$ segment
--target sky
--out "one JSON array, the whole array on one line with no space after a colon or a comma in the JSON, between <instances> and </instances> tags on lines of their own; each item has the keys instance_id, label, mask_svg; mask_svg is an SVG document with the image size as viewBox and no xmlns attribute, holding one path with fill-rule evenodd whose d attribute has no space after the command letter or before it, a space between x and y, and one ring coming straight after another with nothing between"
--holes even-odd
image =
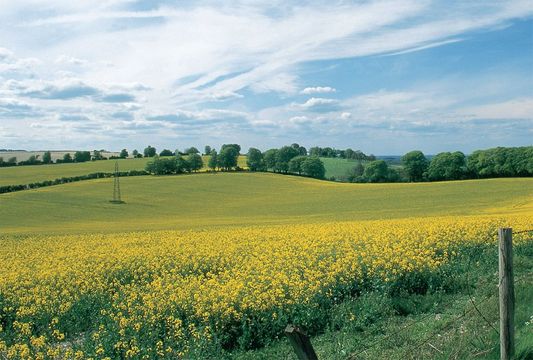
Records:
<instances>
[{"instance_id":1,"label":"sky","mask_svg":"<svg viewBox=\"0 0 533 360\"><path fill-rule=\"evenodd\" d=\"M0 0L0 148L39 150L82 149L142 149L150 144L159 150L209 146L217 148L224 143L240 143L244 150L254 146L263 150L296 142L302 145L357 149L379 155L398 155L417 148L428 154L459 150L465 152L498 146L533 146L533 0L480 1L430 0L307 1L277 0L220 1L116 0Z\"/></svg>"}]
</instances>

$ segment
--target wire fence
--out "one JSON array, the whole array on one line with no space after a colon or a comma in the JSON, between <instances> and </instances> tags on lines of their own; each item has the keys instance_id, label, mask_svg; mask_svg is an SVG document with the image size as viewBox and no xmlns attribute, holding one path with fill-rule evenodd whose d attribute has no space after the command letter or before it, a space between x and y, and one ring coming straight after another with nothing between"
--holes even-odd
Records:
<instances>
[{"instance_id":1,"label":"wire fence","mask_svg":"<svg viewBox=\"0 0 533 360\"><path fill-rule=\"evenodd\" d=\"M431 331L428 335L417 341L402 354L398 355L398 359L405 359L407 355L413 355L421 350L425 346L430 346L433 350L442 354L444 352L430 342L443 333L457 327L460 322L477 317L494 331L499 337L499 332L494 324L499 319L490 320L490 316L482 312L480 308L483 308L491 302L498 301L498 295L497 293L481 301L476 301L468 291L469 301L462 314L458 315L451 319L446 320L442 325ZM390 341L395 338L406 333L405 331L436 316L433 312L420 317L408 324L403 326L398 330L387 335L366 345L361 349L354 353L350 354L349 359L354 360L358 359L364 354L368 354L368 352L378 346ZM516 285L527 281L531 282L531 274L526 274L513 280ZM478 284L477 288L488 290L489 286L492 291L498 288L491 281L487 281L486 284ZM468 285L470 282L470 275L472 268L472 258L470 258L468 263L466 275ZM526 229L528 230L513 231L513 235L518 234L533 233L533 229ZM493 350L494 346L482 351L475 355L479 356L487 353ZM533 238L521 239L527 241L533 241ZM499 234L495 234L497 239Z\"/></svg>"}]
</instances>

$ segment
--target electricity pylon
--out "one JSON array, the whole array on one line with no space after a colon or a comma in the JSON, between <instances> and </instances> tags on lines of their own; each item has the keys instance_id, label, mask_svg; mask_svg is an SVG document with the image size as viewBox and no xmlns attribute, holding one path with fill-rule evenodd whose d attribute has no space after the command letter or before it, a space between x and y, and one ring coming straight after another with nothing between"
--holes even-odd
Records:
<instances>
[{"instance_id":1,"label":"electricity pylon","mask_svg":"<svg viewBox=\"0 0 533 360\"><path fill-rule=\"evenodd\" d=\"M114 181L113 200L110 200L111 203L119 204L123 204L124 202L121 198L120 184L119 179L119 172L118 161L116 161L115 164Z\"/></svg>"}]
</instances>

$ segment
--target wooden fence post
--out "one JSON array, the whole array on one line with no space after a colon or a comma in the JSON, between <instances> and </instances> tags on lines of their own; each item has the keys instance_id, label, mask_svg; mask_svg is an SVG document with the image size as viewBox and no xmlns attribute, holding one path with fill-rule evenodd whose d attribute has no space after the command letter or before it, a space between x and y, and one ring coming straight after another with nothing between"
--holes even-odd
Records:
<instances>
[{"instance_id":1,"label":"wooden fence post","mask_svg":"<svg viewBox=\"0 0 533 360\"><path fill-rule=\"evenodd\" d=\"M288 325L285 330L285 334L288 338L297 355L299 360L319 360L312 346L308 336L304 333L297 327L293 325Z\"/></svg>"},{"instance_id":2,"label":"wooden fence post","mask_svg":"<svg viewBox=\"0 0 533 360\"><path fill-rule=\"evenodd\" d=\"M514 354L514 308L515 304L513 271L512 228L500 228L498 232L499 238L499 299L500 321L500 348L501 360L511 360Z\"/></svg>"}]
</instances>

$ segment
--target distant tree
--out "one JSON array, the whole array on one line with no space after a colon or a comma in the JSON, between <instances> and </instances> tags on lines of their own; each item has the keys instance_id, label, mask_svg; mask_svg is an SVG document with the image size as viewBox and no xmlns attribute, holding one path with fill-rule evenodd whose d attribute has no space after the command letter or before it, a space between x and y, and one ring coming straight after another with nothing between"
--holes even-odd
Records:
<instances>
[{"instance_id":1,"label":"distant tree","mask_svg":"<svg viewBox=\"0 0 533 360\"><path fill-rule=\"evenodd\" d=\"M345 177L346 181L351 182L356 182L360 180L364 173L364 167L361 161L358 161L355 166L350 169L347 173Z\"/></svg>"},{"instance_id":2,"label":"distant tree","mask_svg":"<svg viewBox=\"0 0 533 360\"><path fill-rule=\"evenodd\" d=\"M0 157L0 167L5 166L4 164L5 164L4 158L2 157Z\"/></svg>"},{"instance_id":3,"label":"distant tree","mask_svg":"<svg viewBox=\"0 0 533 360\"><path fill-rule=\"evenodd\" d=\"M204 149L204 155L210 155L212 150L212 148L208 145L206 145Z\"/></svg>"},{"instance_id":4,"label":"distant tree","mask_svg":"<svg viewBox=\"0 0 533 360\"><path fill-rule=\"evenodd\" d=\"M88 151L76 151L74 155L74 162L86 162L91 160L91 153Z\"/></svg>"},{"instance_id":5,"label":"distant tree","mask_svg":"<svg viewBox=\"0 0 533 360\"><path fill-rule=\"evenodd\" d=\"M389 179L389 171L388 166L386 162L382 160L377 160L369 163L365 168L364 172L363 177L365 181L374 183L379 182L387 182Z\"/></svg>"},{"instance_id":6,"label":"distant tree","mask_svg":"<svg viewBox=\"0 0 533 360\"><path fill-rule=\"evenodd\" d=\"M321 156L321 148L319 147L311 147L309 150L309 155L312 156Z\"/></svg>"},{"instance_id":7,"label":"distant tree","mask_svg":"<svg viewBox=\"0 0 533 360\"><path fill-rule=\"evenodd\" d=\"M248 168L252 171L260 171L264 170L265 166L263 155L259 149L254 148L250 148L247 155L247 164Z\"/></svg>"},{"instance_id":8,"label":"distant tree","mask_svg":"<svg viewBox=\"0 0 533 360\"><path fill-rule=\"evenodd\" d=\"M136 158L139 154L138 150L136 149L134 149L132 153L133 157Z\"/></svg>"},{"instance_id":9,"label":"distant tree","mask_svg":"<svg viewBox=\"0 0 533 360\"><path fill-rule=\"evenodd\" d=\"M428 177L430 181L451 180L458 180L464 178L466 171L466 160L465 155L461 152L456 152L452 153L448 152L442 152L432 158L427 171Z\"/></svg>"},{"instance_id":10,"label":"distant tree","mask_svg":"<svg viewBox=\"0 0 533 360\"><path fill-rule=\"evenodd\" d=\"M273 171L276 171L276 161L277 157L278 149L270 149L265 152L263 156L265 165L267 169L269 169Z\"/></svg>"},{"instance_id":11,"label":"distant tree","mask_svg":"<svg viewBox=\"0 0 533 360\"><path fill-rule=\"evenodd\" d=\"M120 158L124 159L128 157L129 155L128 151L126 150L128 149L122 149L119 155ZM136 154L132 154L135 156L136 156Z\"/></svg>"},{"instance_id":12,"label":"distant tree","mask_svg":"<svg viewBox=\"0 0 533 360\"><path fill-rule=\"evenodd\" d=\"M279 171L287 173L289 170L289 166L288 164L291 159L299 155L299 154L298 150L291 146L284 146L280 149L279 149L276 155L276 169Z\"/></svg>"},{"instance_id":13,"label":"distant tree","mask_svg":"<svg viewBox=\"0 0 533 360\"><path fill-rule=\"evenodd\" d=\"M325 168L323 162L317 157L308 157L303 161L301 165L301 169L303 173L310 177L321 179L325 177Z\"/></svg>"},{"instance_id":14,"label":"distant tree","mask_svg":"<svg viewBox=\"0 0 533 360\"><path fill-rule=\"evenodd\" d=\"M222 153L222 150L227 147L231 147L235 148L238 154L240 154L241 150L241 146L237 144L223 144L220 150L220 153Z\"/></svg>"},{"instance_id":15,"label":"distant tree","mask_svg":"<svg viewBox=\"0 0 533 360\"><path fill-rule=\"evenodd\" d=\"M416 150L406 153L401 159L402 163L405 169L410 181L415 182L424 180L424 174L428 169L429 162L425 156L421 151Z\"/></svg>"},{"instance_id":16,"label":"distant tree","mask_svg":"<svg viewBox=\"0 0 533 360\"><path fill-rule=\"evenodd\" d=\"M187 172L191 172L191 167L188 161L179 154L177 154L174 160L176 168L176 172L179 173Z\"/></svg>"},{"instance_id":17,"label":"distant tree","mask_svg":"<svg viewBox=\"0 0 533 360\"><path fill-rule=\"evenodd\" d=\"M95 150L93 151L92 160L103 160L103 156L101 151Z\"/></svg>"},{"instance_id":18,"label":"distant tree","mask_svg":"<svg viewBox=\"0 0 533 360\"><path fill-rule=\"evenodd\" d=\"M190 154L198 154L201 152L195 147L190 147L185 150L185 153L189 155Z\"/></svg>"},{"instance_id":19,"label":"distant tree","mask_svg":"<svg viewBox=\"0 0 533 360\"><path fill-rule=\"evenodd\" d=\"M149 145L149 146L144 149L144 157L154 157L156 154L156 148L153 147Z\"/></svg>"},{"instance_id":20,"label":"distant tree","mask_svg":"<svg viewBox=\"0 0 533 360\"><path fill-rule=\"evenodd\" d=\"M223 145L220 152L218 156L218 163L220 167L226 170L229 170L237 166L239 153L240 145L238 148L232 145L229 146Z\"/></svg>"},{"instance_id":21,"label":"distant tree","mask_svg":"<svg viewBox=\"0 0 533 360\"><path fill-rule=\"evenodd\" d=\"M51 151L46 151L43 155L42 161L44 164L48 164L52 163Z\"/></svg>"},{"instance_id":22,"label":"distant tree","mask_svg":"<svg viewBox=\"0 0 533 360\"><path fill-rule=\"evenodd\" d=\"M201 156L197 153L193 153L188 155L187 161L189 164L191 172L192 171L197 171L203 168L203 160Z\"/></svg>"},{"instance_id":23,"label":"distant tree","mask_svg":"<svg viewBox=\"0 0 533 360\"><path fill-rule=\"evenodd\" d=\"M165 149L160 152L159 156L163 157L166 156L173 156L174 154L171 150Z\"/></svg>"},{"instance_id":24,"label":"distant tree","mask_svg":"<svg viewBox=\"0 0 533 360\"><path fill-rule=\"evenodd\" d=\"M65 153L63 157L62 162L66 163L70 163L74 161L73 160L72 157L70 153Z\"/></svg>"},{"instance_id":25,"label":"distant tree","mask_svg":"<svg viewBox=\"0 0 533 360\"><path fill-rule=\"evenodd\" d=\"M208 167L214 171L217 169L218 165L218 155L215 149L210 152L210 157L208 161Z\"/></svg>"},{"instance_id":26,"label":"distant tree","mask_svg":"<svg viewBox=\"0 0 533 360\"><path fill-rule=\"evenodd\" d=\"M176 172L176 163L174 159L166 158L161 158L156 154L146 165L145 170L155 175L164 175L171 174Z\"/></svg>"},{"instance_id":27,"label":"distant tree","mask_svg":"<svg viewBox=\"0 0 533 360\"><path fill-rule=\"evenodd\" d=\"M303 162L307 159L307 156L304 156L300 155L293 158L289 161L288 166L289 172L293 173L302 174L303 170L302 171L302 166Z\"/></svg>"},{"instance_id":28,"label":"distant tree","mask_svg":"<svg viewBox=\"0 0 533 360\"><path fill-rule=\"evenodd\" d=\"M7 162L8 165L12 166L17 164L17 158L15 157L10 157Z\"/></svg>"},{"instance_id":29,"label":"distant tree","mask_svg":"<svg viewBox=\"0 0 533 360\"><path fill-rule=\"evenodd\" d=\"M349 148L345 150L344 153L346 159L352 159L354 158L354 154L355 152L350 148Z\"/></svg>"}]
</instances>

